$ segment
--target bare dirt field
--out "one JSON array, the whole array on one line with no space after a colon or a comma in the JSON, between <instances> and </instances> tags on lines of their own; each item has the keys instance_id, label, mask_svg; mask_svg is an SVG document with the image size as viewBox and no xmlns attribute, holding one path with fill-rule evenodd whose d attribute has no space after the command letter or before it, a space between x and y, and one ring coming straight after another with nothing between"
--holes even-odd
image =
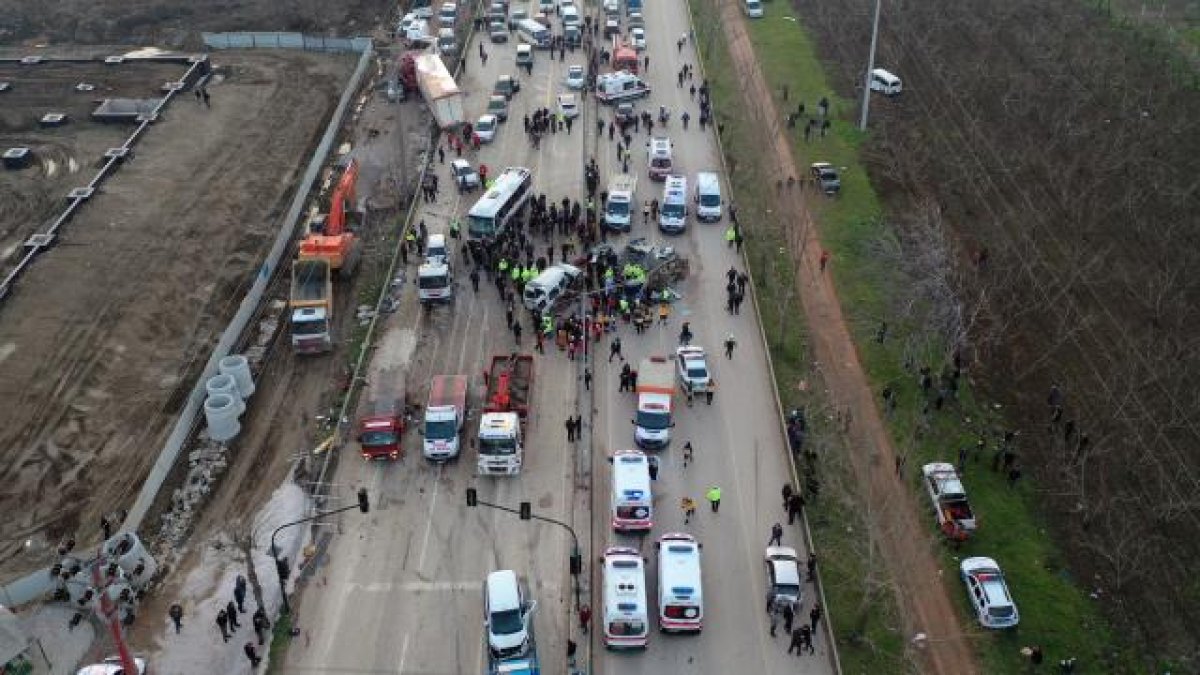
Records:
<instances>
[{"instance_id":1,"label":"bare dirt field","mask_svg":"<svg viewBox=\"0 0 1200 675\"><path fill-rule=\"evenodd\" d=\"M1195 270L1200 251L1194 232L1200 205L1195 179L1200 173L1200 99L1194 73L1181 73L1174 50L1119 28L1110 17L1083 4L1052 4L1020 0L1013 3L910 4L884 17L877 63L904 78L905 94L892 101L875 98L869 159L873 182L889 202L890 211L928 216L956 245L960 269L951 271L972 311L982 311L969 336L985 375L988 395L1005 403L1009 422L1020 431L1019 463L1039 478L1039 493L1073 574L1127 634L1141 641L1148 655L1194 665L1200 647L1195 572L1200 530L1200 467L1195 345L1199 319ZM843 7L794 2L848 96L869 40L871 1L854 0ZM1063 417L1053 425L1047 397L1053 382L1065 392Z\"/></svg>"},{"instance_id":2,"label":"bare dirt field","mask_svg":"<svg viewBox=\"0 0 1200 675\"><path fill-rule=\"evenodd\" d=\"M31 148L35 162L26 170L0 172L0 202L6 206L0 212L0 270L5 269L12 256L20 253L20 244L46 220L62 210L67 192L90 181L105 150L120 145L133 129L129 125L93 123L89 117L100 101L106 98L160 99L162 84L180 79L187 65L131 61L120 65L97 63L50 62L27 66L0 62L0 80L11 87L0 96L0 150L15 147ZM46 113L62 113L68 116L68 125L43 129L38 122ZM92 91L76 91L78 83L94 86Z\"/></svg>"},{"instance_id":3,"label":"bare dirt field","mask_svg":"<svg viewBox=\"0 0 1200 675\"><path fill-rule=\"evenodd\" d=\"M350 0L333 3L320 0L198 0L186 3L173 0L58 0L52 2L30 2L26 0L0 0L0 43L69 43L73 44L122 43L154 44L175 48L199 48L199 31L219 31L280 30L342 35L366 34L396 9L396 3L383 0Z\"/></svg>"},{"instance_id":4,"label":"bare dirt field","mask_svg":"<svg viewBox=\"0 0 1200 675\"><path fill-rule=\"evenodd\" d=\"M139 145L137 154L67 228L59 245L39 259L5 304L0 323L0 480L6 487L0 497L0 563L6 575L45 562L44 554L22 555L24 540L78 531L85 542L95 536L99 514L128 505L140 486L183 399L269 245L299 175L353 67L354 57L278 51L214 53L217 77L211 85L212 108L206 108L187 96L174 103Z\"/></svg>"}]
</instances>

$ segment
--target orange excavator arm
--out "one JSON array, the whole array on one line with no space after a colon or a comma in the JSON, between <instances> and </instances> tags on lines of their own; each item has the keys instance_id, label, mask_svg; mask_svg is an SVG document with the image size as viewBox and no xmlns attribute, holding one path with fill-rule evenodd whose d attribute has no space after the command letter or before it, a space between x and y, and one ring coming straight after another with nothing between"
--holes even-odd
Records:
<instances>
[{"instance_id":1,"label":"orange excavator arm","mask_svg":"<svg viewBox=\"0 0 1200 675\"><path fill-rule=\"evenodd\" d=\"M346 210L348 206L356 201L356 188L359 170L357 160L351 159L338 182L332 194L330 208L325 232L325 236L339 236L345 232L346 218Z\"/></svg>"}]
</instances>

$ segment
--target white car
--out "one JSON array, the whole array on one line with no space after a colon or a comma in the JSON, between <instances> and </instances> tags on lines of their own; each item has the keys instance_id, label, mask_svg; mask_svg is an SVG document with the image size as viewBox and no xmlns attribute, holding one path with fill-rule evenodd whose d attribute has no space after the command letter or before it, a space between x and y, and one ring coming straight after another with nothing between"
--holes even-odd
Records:
<instances>
[{"instance_id":1,"label":"white car","mask_svg":"<svg viewBox=\"0 0 1200 675\"><path fill-rule=\"evenodd\" d=\"M640 27L635 27L630 32L630 41L635 50L641 51L646 49L646 38L644 29Z\"/></svg>"},{"instance_id":2,"label":"white car","mask_svg":"<svg viewBox=\"0 0 1200 675\"><path fill-rule=\"evenodd\" d=\"M86 666L77 671L77 675L123 675L124 672L121 660L119 656L110 656L100 663ZM145 659L139 657L135 657L134 662L137 669L137 675L145 675L146 671L146 663Z\"/></svg>"},{"instance_id":3,"label":"white car","mask_svg":"<svg viewBox=\"0 0 1200 675\"><path fill-rule=\"evenodd\" d=\"M800 570L800 562L794 548L781 546L768 546L765 552L765 560L767 576L767 607L781 607L785 604L789 604L797 611L802 603L803 580Z\"/></svg>"},{"instance_id":4,"label":"white car","mask_svg":"<svg viewBox=\"0 0 1200 675\"><path fill-rule=\"evenodd\" d=\"M480 117L475 125L474 132L483 143L490 143L494 141L499 122L498 118L494 115L490 114L485 114Z\"/></svg>"},{"instance_id":5,"label":"white car","mask_svg":"<svg viewBox=\"0 0 1200 675\"><path fill-rule=\"evenodd\" d=\"M692 392L696 394L704 393L713 388L714 383L707 365L706 353L703 348L692 345L678 347L676 363L677 374L681 385L685 390L690 383Z\"/></svg>"},{"instance_id":6,"label":"white car","mask_svg":"<svg viewBox=\"0 0 1200 675\"><path fill-rule=\"evenodd\" d=\"M571 65L568 69L565 79L565 85L572 90L579 90L583 88L586 80L586 72L583 66L577 65Z\"/></svg>"},{"instance_id":7,"label":"white car","mask_svg":"<svg viewBox=\"0 0 1200 675\"><path fill-rule=\"evenodd\" d=\"M564 94L558 94L557 100L558 110L565 118L572 119L580 116L580 111L577 99L574 94Z\"/></svg>"},{"instance_id":8,"label":"white car","mask_svg":"<svg viewBox=\"0 0 1200 675\"><path fill-rule=\"evenodd\" d=\"M481 186L479 174L466 159L459 158L451 161L451 174L456 184L460 191L467 192L471 191Z\"/></svg>"},{"instance_id":9,"label":"white car","mask_svg":"<svg viewBox=\"0 0 1200 675\"><path fill-rule=\"evenodd\" d=\"M968 596L980 624L986 628L1007 628L1016 626L1019 621L1018 612L998 564L992 559L985 557L972 557L963 560L960 566L961 575L967 587Z\"/></svg>"}]
</instances>

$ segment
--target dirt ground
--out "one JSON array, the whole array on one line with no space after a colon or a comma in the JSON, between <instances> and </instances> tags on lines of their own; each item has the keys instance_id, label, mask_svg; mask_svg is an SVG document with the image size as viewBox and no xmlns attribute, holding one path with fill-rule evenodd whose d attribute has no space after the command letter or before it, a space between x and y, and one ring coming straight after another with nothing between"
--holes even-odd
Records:
<instances>
[{"instance_id":1,"label":"dirt ground","mask_svg":"<svg viewBox=\"0 0 1200 675\"><path fill-rule=\"evenodd\" d=\"M890 563L891 578L895 581L902 615L909 617L909 629L929 635L923 672L956 675L980 672L945 584L941 580L939 565L923 533L928 529L917 517L918 508L904 483L896 479L891 470L896 452L882 420L830 278L818 270L821 246L803 190L777 190L777 210L807 221L805 226L789 228L792 247L802 258L796 278L813 350L832 400L855 411L847 447L855 449L851 461L861 483L871 485L865 492L879 518L881 556ZM746 99L768 109L774 109L775 101L757 62L737 4L723 2L724 28L737 71L744 74L740 87ZM794 175L799 173L789 140L771 143L776 155L763 159L776 167L774 175Z\"/></svg>"},{"instance_id":2,"label":"dirt ground","mask_svg":"<svg viewBox=\"0 0 1200 675\"><path fill-rule=\"evenodd\" d=\"M352 69L354 57L266 51L214 53L218 76L210 86L211 110L185 97L173 105L139 145L137 155L66 229L61 244L37 262L6 303L0 327L0 419L0 480L7 487L0 497L0 562L7 576L47 561L37 546L22 556L24 540L76 531L82 543L94 539L100 514L129 504L153 462L186 393L269 246L295 182Z\"/></svg>"},{"instance_id":3,"label":"dirt ground","mask_svg":"<svg viewBox=\"0 0 1200 675\"><path fill-rule=\"evenodd\" d=\"M178 80L187 69L186 65L132 61L118 66L96 63L48 63L31 66L0 63L0 80L11 86L0 101L0 148L29 147L36 160L27 170L0 172L0 202L6 206L0 213L0 272L4 271L14 256L21 253L21 244L66 205L63 198L72 188L87 185L106 149L121 145L134 128L130 125L94 123L89 119L98 102L106 98L160 98L162 83ZM70 121L63 127L41 128L38 121L44 114L66 113ZM79 83L94 85L95 90L83 92L74 90Z\"/></svg>"},{"instance_id":4,"label":"dirt ground","mask_svg":"<svg viewBox=\"0 0 1200 675\"><path fill-rule=\"evenodd\" d=\"M200 31L296 31L320 34L351 35L365 34L395 9L396 3L379 0L351 0L335 3L309 0L201 0L185 3L174 0L61 0L39 3L26 0L0 0L0 44L66 43L89 44L112 42L154 44L175 48L198 48Z\"/></svg>"}]
</instances>

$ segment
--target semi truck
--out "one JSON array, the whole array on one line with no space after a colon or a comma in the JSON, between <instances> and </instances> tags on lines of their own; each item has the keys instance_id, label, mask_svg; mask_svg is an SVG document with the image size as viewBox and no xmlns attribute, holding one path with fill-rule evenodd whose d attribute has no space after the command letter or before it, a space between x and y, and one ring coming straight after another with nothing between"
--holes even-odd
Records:
<instances>
[{"instance_id":1,"label":"semi truck","mask_svg":"<svg viewBox=\"0 0 1200 675\"><path fill-rule=\"evenodd\" d=\"M636 209L636 178L628 174L617 174L610 180L607 201L604 208L604 224L608 229L616 231L630 231L632 226L633 214Z\"/></svg>"},{"instance_id":2,"label":"semi truck","mask_svg":"<svg viewBox=\"0 0 1200 675\"><path fill-rule=\"evenodd\" d=\"M430 461L444 461L458 457L460 450L460 439L468 412L467 403L468 378L464 375L444 375L434 377L431 382L429 397L425 410L422 433L423 439L423 456Z\"/></svg>"},{"instance_id":3,"label":"semi truck","mask_svg":"<svg viewBox=\"0 0 1200 675\"><path fill-rule=\"evenodd\" d=\"M947 538L957 541L965 541L976 530L976 520L967 498L966 492L956 469L952 464L940 462L925 464L922 470L925 485L933 507L939 528Z\"/></svg>"},{"instance_id":4,"label":"semi truck","mask_svg":"<svg viewBox=\"0 0 1200 675\"><path fill-rule=\"evenodd\" d=\"M520 473L523 462L523 423L527 419L532 399L532 388L534 376L534 364L532 355L514 353L510 355L497 355L492 358L489 368L484 374L485 393L477 440L479 455L477 468L479 475L515 475Z\"/></svg>"},{"instance_id":5,"label":"semi truck","mask_svg":"<svg viewBox=\"0 0 1200 675\"><path fill-rule=\"evenodd\" d=\"M463 97L455 81L439 55L430 53L416 55L415 60L417 85L440 128L444 130L456 128L464 122Z\"/></svg>"},{"instance_id":6,"label":"semi truck","mask_svg":"<svg viewBox=\"0 0 1200 675\"><path fill-rule=\"evenodd\" d=\"M296 259L292 266L292 278L290 296L291 322L291 338L294 352L301 354L312 354L330 352L333 345L332 331L333 307L332 273L330 262L323 258Z\"/></svg>"},{"instance_id":7,"label":"semi truck","mask_svg":"<svg viewBox=\"0 0 1200 675\"><path fill-rule=\"evenodd\" d=\"M637 401L636 417L633 421L635 428L635 441L638 446L645 449L658 449L666 447L670 439L670 429L674 424L672 419L673 407L672 397L675 387L672 365L666 357L652 356L642 360L639 366L636 391Z\"/></svg>"}]
</instances>

